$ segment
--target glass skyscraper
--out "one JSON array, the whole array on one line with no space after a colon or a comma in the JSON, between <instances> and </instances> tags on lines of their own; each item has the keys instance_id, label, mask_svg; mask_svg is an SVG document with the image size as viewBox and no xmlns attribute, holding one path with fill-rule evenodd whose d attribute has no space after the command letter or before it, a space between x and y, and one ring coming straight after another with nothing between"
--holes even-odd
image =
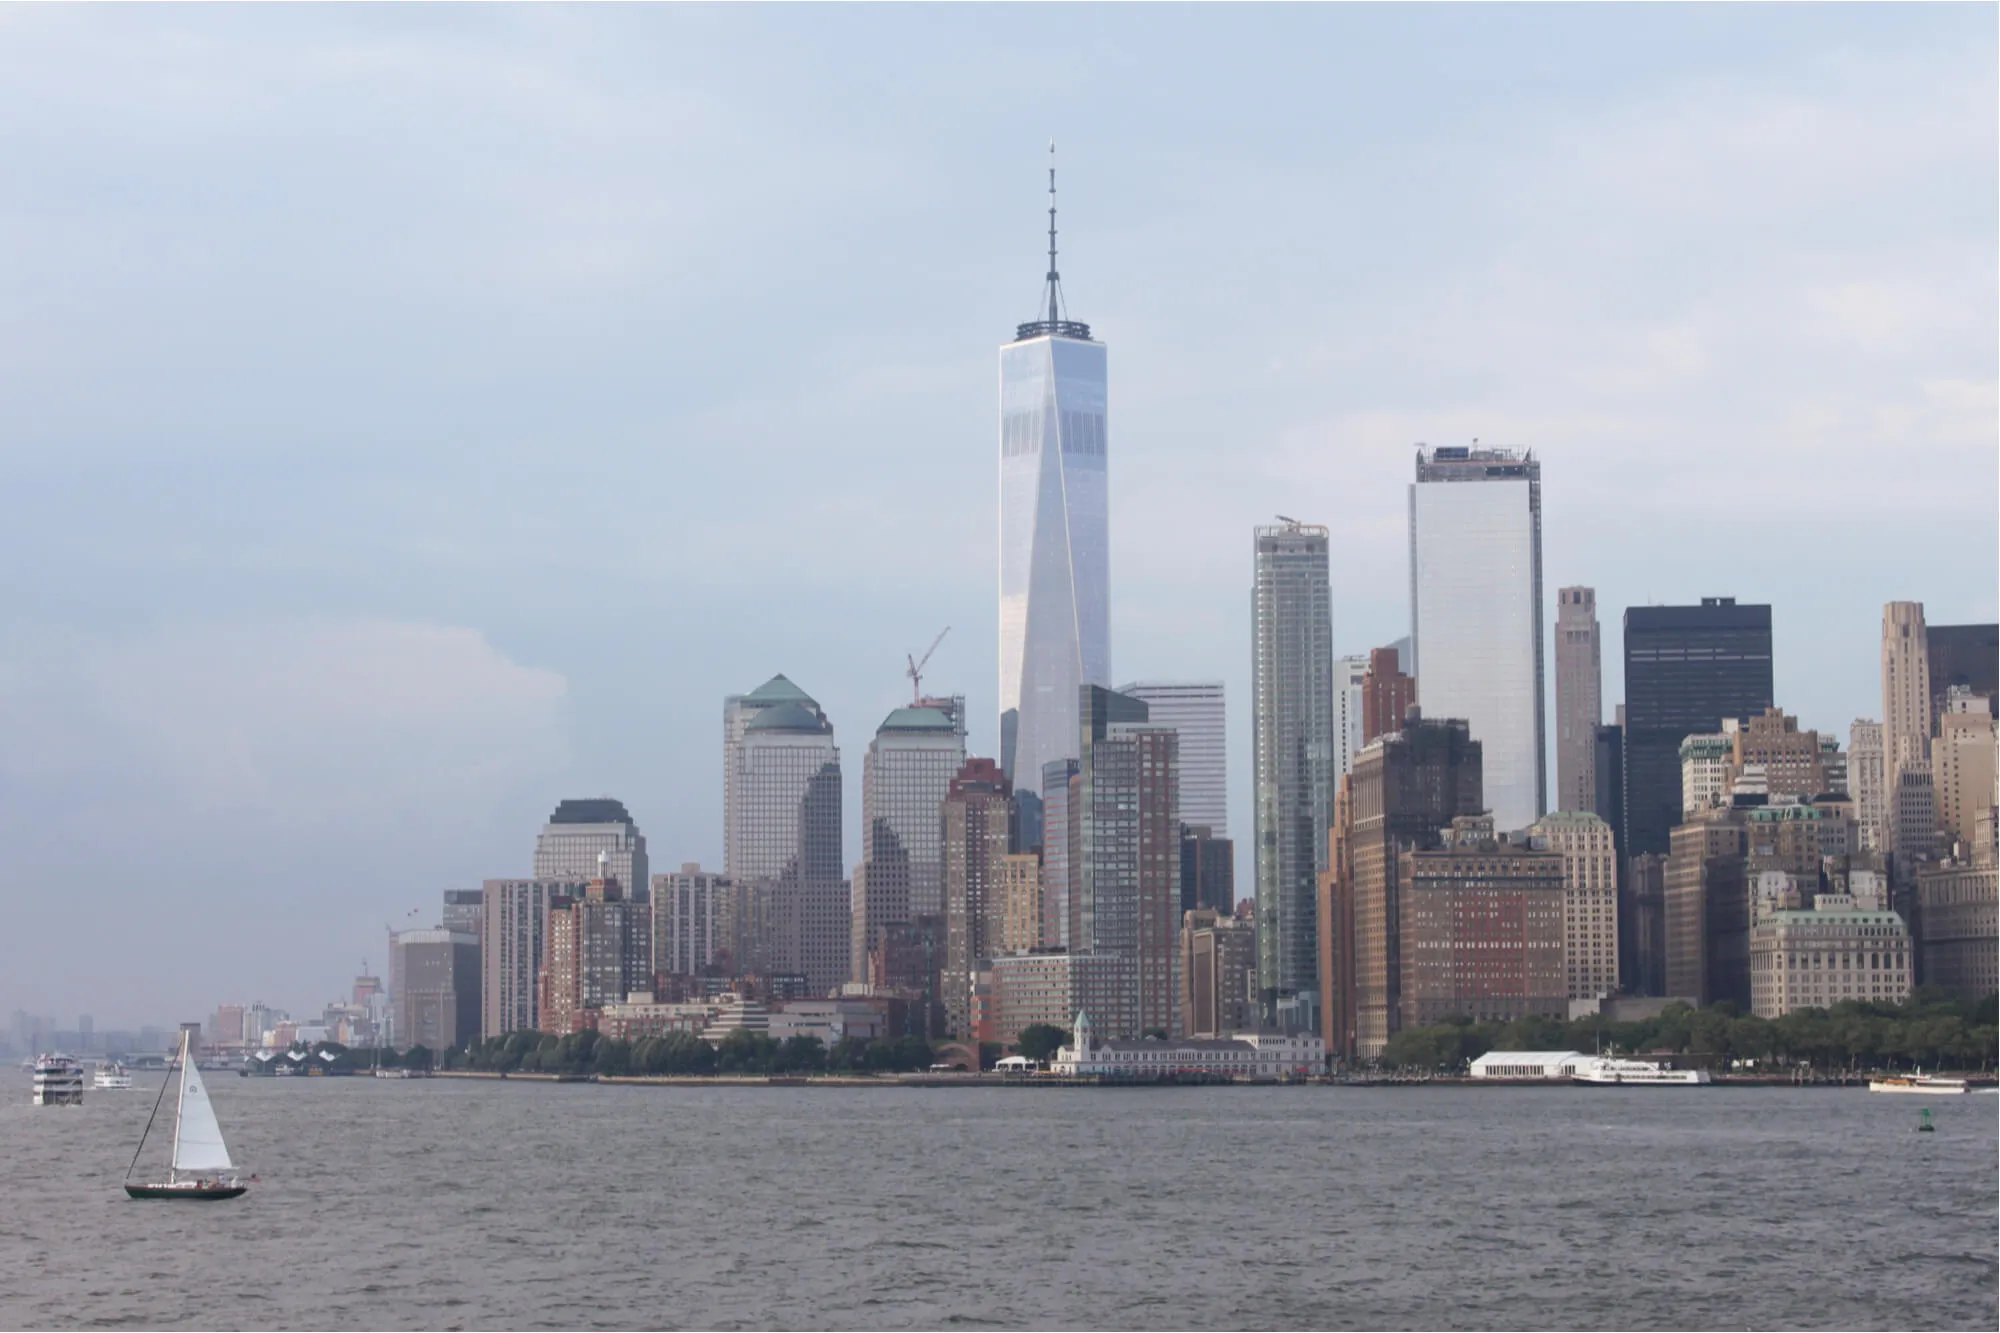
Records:
<instances>
[{"instance_id":1,"label":"glass skyscraper","mask_svg":"<svg viewBox=\"0 0 2000 1333\"><path fill-rule=\"evenodd\" d=\"M1539 463L1531 454L1502 449L1445 447L1419 451L1410 496L1413 673L1425 717L1464 720L1483 749L1484 793L1497 830L1523 830L1546 813L1544 671Z\"/></svg>"},{"instance_id":2,"label":"glass skyscraper","mask_svg":"<svg viewBox=\"0 0 2000 1333\"><path fill-rule=\"evenodd\" d=\"M1000 723L1002 767L1033 791L1046 763L1079 756L1079 687L1110 684L1108 631L1107 348L1092 339L1088 325L1065 317L1055 257L1054 170L1050 170L1050 252L1044 317L1017 326L1015 338L1000 349Z\"/></svg>"},{"instance_id":3,"label":"glass skyscraper","mask_svg":"<svg viewBox=\"0 0 2000 1333\"><path fill-rule=\"evenodd\" d=\"M1336 711L1328 528L1288 520L1281 525L1257 527L1254 540L1253 635L1253 750L1259 1002L1264 1022L1283 1028L1318 1030L1317 879L1328 863L1328 842L1343 748Z\"/></svg>"}]
</instances>

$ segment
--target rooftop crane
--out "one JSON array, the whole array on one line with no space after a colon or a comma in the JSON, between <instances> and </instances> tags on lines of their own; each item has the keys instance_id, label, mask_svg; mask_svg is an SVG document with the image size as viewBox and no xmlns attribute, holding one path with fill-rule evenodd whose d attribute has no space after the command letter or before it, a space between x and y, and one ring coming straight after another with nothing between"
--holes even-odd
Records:
<instances>
[{"instance_id":1,"label":"rooftop crane","mask_svg":"<svg viewBox=\"0 0 2000 1333\"><path fill-rule=\"evenodd\" d=\"M936 637L920 660L912 655L906 656L908 663L906 674L912 680L913 696L913 705L922 703L921 672L945 637L949 632L950 627L946 626Z\"/></svg>"}]
</instances>

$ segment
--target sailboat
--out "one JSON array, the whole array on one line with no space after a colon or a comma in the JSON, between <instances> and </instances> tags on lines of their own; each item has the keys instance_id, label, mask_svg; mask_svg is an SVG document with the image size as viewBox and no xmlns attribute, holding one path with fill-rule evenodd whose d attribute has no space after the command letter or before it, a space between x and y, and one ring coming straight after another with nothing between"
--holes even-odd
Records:
<instances>
[{"instance_id":1,"label":"sailboat","mask_svg":"<svg viewBox=\"0 0 2000 1333\"><path fill-rule=\"evenodd\" d=\"M246 1192L247 1187L236 1175L211 1102L193 1056L188 1035L184 1031L180 1055L180 1088L177 1100L175 1132L167 1180L162 1183L135 1184L130 1178L161 1106L169 1080L163 1081L161 1092L127 1173L123 1188L134 1199L175 1199L210 1200L234 1198Z\"/></svg>"}]
</instances>

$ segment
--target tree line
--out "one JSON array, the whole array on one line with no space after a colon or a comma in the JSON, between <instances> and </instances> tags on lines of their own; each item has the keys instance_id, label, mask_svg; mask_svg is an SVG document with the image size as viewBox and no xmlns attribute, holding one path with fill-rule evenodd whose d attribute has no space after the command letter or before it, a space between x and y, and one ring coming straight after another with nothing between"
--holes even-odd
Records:
<instances>
[{"instance_id":1,"label":"tree line","mask_svg":"<svg viewBox=\"0 0 2000 1333\"><path fill-rule=\"evenodd\" d=\"M1995 996L1970 1004L1922 987L1902 1004L1844 1001L1828 1009L1803 1009L1772 1020L1744 1014L1732 1001L1698 1009L1676 1002L1652 1019L1616 1023L1595 1015L1572 1021L1530 1016L1504 1023L1459 1019L1398 1032L1386 1044L1380 1063L1398 1069L1456 1070L1491 1050L1598 1051L1623 1055L1671 1052L1697 1064L1722 1067L1741 1059L1761 1066L1864 1070L1938 1069L1985 1070L1993 1067L2000 1033Z\"/></svg>"},{"instance_id":2,"label":"tree line","mask_svg":"<svg viewBox=\"0 0 2000 1333\"><path fill-rule=\"evenodd\" d=\"M735 1030L713 1045L690 1031L626 1041L586 1030L559 1037L534 1031L520 1031L479 1041L448 1055L445 1067L479 1071L611 1076L644 1075L807 1075L829 1073L895 1073L927 1069L933 1061L932 1046L921 1038L843 1038L829 1046L816 1036L800 1035L780 1041L762 1032Z\"/></svg>"}]
</instances>

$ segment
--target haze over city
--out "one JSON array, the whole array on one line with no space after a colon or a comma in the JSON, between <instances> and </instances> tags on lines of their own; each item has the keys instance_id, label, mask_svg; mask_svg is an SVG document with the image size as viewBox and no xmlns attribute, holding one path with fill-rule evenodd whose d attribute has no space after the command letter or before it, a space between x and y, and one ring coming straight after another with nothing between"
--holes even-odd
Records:
<instances>
[{"instance_id":1,"label":"haze over city","mask_svg":"<svg viewBox=\"0 0 2000 1333\"><path fill-rule=\"evenodd\" d=\"M384 929L487 877L526 875L535 833L561 798L612 794L632 809L658 869L721 859L720 702L784 671L826 707L846 760L849 862L867 737L910 690L902 665L948 625L925 685L968 696L972 753L996 754L995 348L1034 314L1043 271L1046 145L1058 144L1064 293L1109 348L1111 675L1228 682L1233 834L1249 833L1250 528L1279 511L1331 527L1335 650L1359 653L1409 632L1407 488L1416 443L1532 448L1543 467L1544 587L1594 586L1606 636L1605 716L1622 696L1616 638L1624 607L1722 594L1773 606L1776 702L1826 732L1878 711L1882 604L1922 600L1934 624L1996 619L1996 96L1991 8L1659 9L136 10L0 9L0 226L18 262L0 270L0 550L9 620L0 648L1 1005L133 1023L200 1017L224 996L311 1008L384 959Z\"/></svg>"}]
</instances>

